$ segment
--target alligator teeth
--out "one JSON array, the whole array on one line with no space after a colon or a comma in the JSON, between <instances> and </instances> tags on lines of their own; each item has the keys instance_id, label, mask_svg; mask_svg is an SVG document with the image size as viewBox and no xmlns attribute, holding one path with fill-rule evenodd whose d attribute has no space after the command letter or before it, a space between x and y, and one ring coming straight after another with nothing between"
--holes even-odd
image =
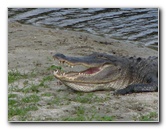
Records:
<instances>
[{"instance_id":1,"label":"alligator teeth","mask_svg":"<svg viewBox=\"0 0 166 129\"><path fill-rule=\"evenodd\" d=\"M77 74L79 75L83 75L90 76L90 74L80 73Z\"/></svg>"},{"instance_id":2,"label":"alligator teeth","mask_svg":"<svg viewBox=\"0 0 166 129\"><path fill-rule=\"evenodd\" d=\"M54 75L58 73L58 70L56 70L55 72L54 70Z\"/></svg>"},{"instance_id":3,"label":"alligator teeth","mask_svg":"<svg viewBox=\"0 0 166 129\"><path fill-rule=\"evenodd\" d=\"M69 80L74 80L74 78L70 77L69 76Z\"/></svg>"},{"instance_id":4,"label":"alligator teeth","mask_svg":"<svg viewBox=\"0 0 166 129\"><path fill-rule=\"evenodd\" d=\"M79 75L86 75L88 74L83 73L79 73Z\"/></svg>"},{"instance_id":5,"label":"alligator teeth","mask_svg":"<svg viewBox=\"0 0 166 129\"><path fill-rule=\"evenodd\" d=\"M65 61L59 61L60 64L64 64Z\"/></svg>"},{"instance_id":6,"label":"alligator teeth","mask_svg":"<svg viewBox=\"0 0 166 129\"><path fill-rule=\"evenodd\" d=\"M71 68L73 67L71 65L67 65Z\"/></svg>"}]
</instances>

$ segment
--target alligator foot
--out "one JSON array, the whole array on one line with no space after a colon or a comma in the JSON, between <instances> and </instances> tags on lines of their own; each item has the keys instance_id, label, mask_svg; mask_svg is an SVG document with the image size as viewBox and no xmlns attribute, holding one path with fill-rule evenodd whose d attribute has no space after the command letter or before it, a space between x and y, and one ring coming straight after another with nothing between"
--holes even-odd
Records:
<instances>
[{"instance_id":1,"label":"alligator foot","mask_svg":"<svg viewBox=\"0 0 166 129\"><path fill-rule=\"evenodd\" d=\"M114 92L114 95L122 95L134 93L145 92L152 92L156 91L157 93L158 89L158 86L155 84L132 84L134 85L130 85L123 89L118 90Z\"/></svg>"}]
</instances>

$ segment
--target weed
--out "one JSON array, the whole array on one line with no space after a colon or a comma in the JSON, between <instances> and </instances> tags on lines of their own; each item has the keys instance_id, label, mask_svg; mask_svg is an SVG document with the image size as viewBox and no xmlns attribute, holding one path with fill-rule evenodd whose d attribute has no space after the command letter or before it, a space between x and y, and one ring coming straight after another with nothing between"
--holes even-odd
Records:
<instances>
[{"instance_id":1,"label":"weed","mask_svg":"<svg viewBox=\"0 0 166 129\"><path fill-rule=\"evenodd\" d=\"M78 107L77 107L75 111L75 116L73 117L68 117L61 119L64 121L86 121L87 119L88 118L84 115L85 111L85 108L82 106Z\"/></svg>"},{"instance_id":2,"label":"weed","mask_svg":"<svg viewBox=\"0 0 166 129\"><path fill-rule=\"evenodd\" d=\"M75 101L82 103L91 103L93 100L94 93L90 93L84 94L84 97L82 93L78 93L76 99L75 97Z\"/></svg>"},{"instance_id":3,"label":"weed","mask_svg":"<svg viewBox=\"0 0 166 129\"><path fill-rule=\"evenodd\" d=\"M95 108L93 108L93 112L91 109L90 113L88 110L88 113L87 113L85 108L83 106L77 107L75 111L75 113L72 118L71 116L69 117L62 118L63 121L113 121L115 117L113 116L100 116Z\"/></svg>"},{"instance_id":4,"label":"weed","mask_svg":"<svg viewBox=\"0 0 166 129\"><path fill-rule=\"evenodd\" d=\"M156 118L157 117L157 113L155 112L150 112L149 114L145 115L141 115L139 118L140 121L153 121L155 117Z\"/></svg>"},{"instance_id":5,"label":"weed","mask_svg":"<svg viewBox=\"0 0 166 129\"><path fill-rule=\"evenodd\" d=\"M20 100L24 103L35 103L39 101L39 97L36 95L30 95L32 96L28 96L21 99L23 100Z\"/></svg>"},{"instance_id":6,"label":"weed","mask_svg":"<svg viewBox=\"0 0 166 129\"><path fill-rule=\"evenodd\" d=\"M12 99L9 99L8 102L8 104L13 106L14 105L18 102L17 101Z\"/></svg>"},{"instance_id":7,"label":"weed","mask_svg":"<svg viewBox=\"0 0 166 129\"><path fill-rule=\"evenodd\" d=\"M62 70L62 67L60 66L52 65L48 68L46 69L48 70Z\"/></svg>"},{"instance_id":8,"label":"weed","mask_svg":"<svg viewBox=\"0 0 166 129\"><path fill-rule=\"evenodd\" d=\"M50 93L46 93L42 94L42 96L46 96L49 97L53 95Z\"/></svg>"},{"instance_id":9,"label":"weed","mask_svg":"<svg viewBox=\"0 0 166 129\"><path fill-rule=\"evenodd\" d=\"M26 106L28 105L24 106L20 105L16 105L14 106L9 106L8 117L9 119L14 116L19 115L17 116L22 117L26 115L28 111L34 111L38 110L37 106L33 105L30 105Z\"/></svg>"},{"instance_id":10,"label":"weed","mask_svg":"<svg viewBox=\"0 0 166 129\"><path fill-rule=\"evenodd\" d=\"M43 82L47 81L51 81L55 78L53 77L55 76L52 75L44 77L42 81L45 81Z\"/></svg>"},{"instance_id":11,"label":"weed","mask_svg":"<svg viewBox=\"0 0 166 129\"><path fill-rule=\"evenodd\" d=\"M38 93L39 92L39 88L43 87L45 88L48 86L44 84L46 83L44 82L47 82L52 80L55 78L52 76L45 76L40 82L39 84L31 84L31 86L29 87L24 87L22 90L23 93L29 93L33 92Z\"/></svg>"},{"instance_id":12,"label":"weed","mask_svg":"<svg viewBox=\"0 0 166 129\"><path fill-rule=\"evenodd\" d=\"M21 119L19 120L23 120L23 117L24 119L26 115L29 111L33 111L38 110L37 106L35 105L37 101L38 102L39 101L39 97L35 95L28 96L21 99L21 100L17 98L16 100L11 98L16 97L15 95L11 94L9 95L8 96L8 117L9 119L13 117L13 116L17 116Z\"/></svg>"},{"instance_id":13,"label":"weed","mask_svg":"<svg viewBox=\"0 0 166 129\"><path fill-rule=\"evenodd\" d=\"M45 85L45 82L48 82L53 80L54 79L53 75L49 75L51 76L46 76L43 78L38 86L41 86L39 87L43 86L44 88L49 87Z\"/></svg>"},{"instance_id":14,"label":"weed","mask_svg":"<svg viewBox=\"0 0 166 129\"><path fill-rule=\"evenodd\" d=\"M17 80L25 78L29 77L28 76L27 74L21 74L17 69L16 71L12 70L13 71L9 71L8 74L8 83L12 83Z\"/></svg>"},{"instance_id":15,"label":"weed","mask_svg":"<svg viewBox=\"0 0 166 129\"><path fill-rule=\"evenodd\" d=\"M22 92L26 94L26 93L30 93L33 92L38 93L39 91L39 87L41 86L32 84L30 87L24 87L22 90Z\"/></svg>"},{"instance_id":16,"label":"weed","mask_svg":"<svg viewBox=\"0 0 166 129\"><path fill-rule=\"evenodd\" d=\"M27 79L29 77L35 77L37 75L33 70L31 73L27 74L23 73L25 74L20 73L18 70L12 70L8 72L8 82L9 84L14 82L20 79Z\"/></svg>"},{"instance_id":17,"label":"weed","mask_svg":"<svg viewBox=\"0 0 166 129\"><path fill-rule=\"evenodd\" d=\"M17 96L17 94L8 94L8 98L16 98Z\"/></svg>"},{"instance_id":18,"label":"weed","mask_svg":"<svg viewBox=\"0 0 166 129\"><path fill-rule=\"evenodd\" d=\"M51 105L55 105L53 104L60 105L61 101L61 99L57 97L52 99L46 104Z\"/></svg>"}]
</instances>

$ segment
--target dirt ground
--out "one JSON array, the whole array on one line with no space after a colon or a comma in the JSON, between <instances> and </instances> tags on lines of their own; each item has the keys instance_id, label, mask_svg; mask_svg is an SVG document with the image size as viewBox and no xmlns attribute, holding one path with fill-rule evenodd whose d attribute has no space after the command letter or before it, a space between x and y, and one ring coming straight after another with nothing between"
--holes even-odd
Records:
<instances>
[{"instance_id":1,"label":"dirt ground","mask_svg":"<svg viewBox=\"0 0 166 129\"><path fill-rule=\"evenodd\" d=\"M23 25L19 23L9 23L8 28L8 72L12 72L16 71L22 75L28 75L23 77L17 78L14 82L9 83L8 88L9 100L12 100L12 106L9 104L9 121L159 121L159 116L158 109L159 97L158 92L140 93L121 96L114 96L112 91L100 91L89 93L82 93L73 91L59 82L56 78L52 78L52 72L51 67L53 64L57 65L51 56L56 53L61 53L73 56L79 56L91 54L93 52L101 52L127 56L137 56L139 57L158 56L158 52L140 45L131 44L127 42L123 43L120 41L110 39L81 32L77 32L39 27L28 25ZM37 108L26 110L27 106L34 106ZM17 113L21 110L27 112L25 113ZM35 89L27 90L33 87ZM35 101L34 98L38 98ZM26 99L31 97L31 99ZM49 76L51 79L48 79Z\"/></svg>"}]
</instances>

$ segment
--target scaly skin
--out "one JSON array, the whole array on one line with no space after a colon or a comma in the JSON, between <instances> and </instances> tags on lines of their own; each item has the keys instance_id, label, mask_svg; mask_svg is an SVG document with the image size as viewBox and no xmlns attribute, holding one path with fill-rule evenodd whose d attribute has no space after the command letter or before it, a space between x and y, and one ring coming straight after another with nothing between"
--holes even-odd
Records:
<instances>
[{"instance_id":1,"label":"scaly skin","mask_svg":"<svg viewBox=\"0 0 166 129\"><path fill-rule=\"evenodd\" d=\"M149 92L158 91L158 57L150 57L146 59L145 58L137 57L139 58L133 57L123 57L112 55L105 54L101 53L94 53L90 55L82 57L72 57L66 56L62 54L54 54L53 58L72 66L81 65L87 67L88 67L88 69L83 71L77 72L67 72L69 73L62 72L58 70L54 72L54 76L62 82L67 86L73 89L78 91L89 92L99 90L115 90L115 94L122 94L120 95L127 94L137 92Z\"/></svg>"}]
</instances>

